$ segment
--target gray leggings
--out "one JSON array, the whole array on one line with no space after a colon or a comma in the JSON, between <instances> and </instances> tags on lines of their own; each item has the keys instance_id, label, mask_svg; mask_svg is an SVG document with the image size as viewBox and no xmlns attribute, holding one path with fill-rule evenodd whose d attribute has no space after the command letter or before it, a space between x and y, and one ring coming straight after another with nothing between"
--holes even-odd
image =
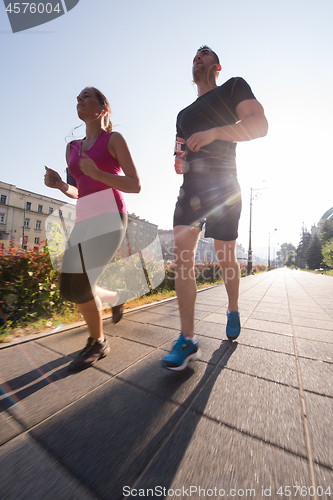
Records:
<instances>
[{"instance_id":1,"label":"gray leggings","mask_svg":"<svg viewBox=\"0 0 333 500\"><path fill-rule=\"evenodd\" d=\"M68 241L68 247L64 253L62 270L60 284L60 292L63 298L69 301L79 304L88 302L94 299L94 295L92 289L96 284L98 278L110 262L121 244L125 235L127 224L127 215L107 213L82 221L76 223ZM88 277L87 271L92 270L97 268L100 269L99 275L95 275L93 279ZM104 234L97 234L106 231Z\"/></svg>"}]
</instances>

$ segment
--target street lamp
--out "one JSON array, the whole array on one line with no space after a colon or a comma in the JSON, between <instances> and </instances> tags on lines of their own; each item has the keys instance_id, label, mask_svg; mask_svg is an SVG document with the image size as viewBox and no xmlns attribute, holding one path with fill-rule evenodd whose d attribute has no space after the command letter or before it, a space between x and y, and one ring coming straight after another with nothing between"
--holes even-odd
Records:
<instances>
[{"instance_id":1,"label":"street lamp","mask_svg":"<svg viewBox=\"0 0 333 500\"><path fill-rule=\"evenodd\" d=\"M249 235L249 245L248 254L247 275L251 274L252 270L252 243L251 239L252 227L252 201L258 198L260 194L256 193L254 199L253 196L253 192L257 192L267 188L268 187L264 187L262 188L250 189L250 214Z\"/></svg>"},{"instance_id":2,"label":"street lamp","mask_svg":"<svg viewBox=\"0 0 333 500\"><path fill-rule=\"evenodd\" d=\"M271 266L270 257L270 236L276 232L277 232L277 229L274 229L274 231L270 233L269 232L268 245L268 269L266 270L270 270L270 264Z\"/></svg>"}]
</instances>

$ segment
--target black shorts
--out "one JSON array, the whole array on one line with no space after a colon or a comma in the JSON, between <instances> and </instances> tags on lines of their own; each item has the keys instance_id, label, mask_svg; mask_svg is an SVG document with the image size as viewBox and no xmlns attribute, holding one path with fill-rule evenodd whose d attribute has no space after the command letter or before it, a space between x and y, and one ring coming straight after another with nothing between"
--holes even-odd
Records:
<instances>
[{"instance_id":1,"label":"black shorts","mask_svg":"<svg viewBox=\"0 0 333 500\"><path fill-rule=\"evenodd\" d=\"M116 228L117 221L110 229L115 229L104 234L94 235L96 228L106 228L110 218L110 214L104 214L76 223L69 239L69 244L64 254L60 284L60 293L65 299L78 304L88 302L94 299L93 289L99 277L110 262L121 244L126 232L127 222L127 214L120 214L121 224ZM90 272L88 277L87 272L95 269L99 270L97 274Z\"/></svg>"},{"instance_id":2,"label":"black shorts","mask_svg":"<svg viewBox=\"0 0 333 500\"><path fill-rule=\"evenodd\" d=\"M205 223L205 237L210 237L214 239L225 241L232 241L237 239L238 235L238 227L242 204L240 187L237 179L234 174L222 174L213 169L207 170L207 174L192 174L185 177L183 185L181 186L174 214L174 226L182 225L202 228Z\"/></svg>"}]
</instances>

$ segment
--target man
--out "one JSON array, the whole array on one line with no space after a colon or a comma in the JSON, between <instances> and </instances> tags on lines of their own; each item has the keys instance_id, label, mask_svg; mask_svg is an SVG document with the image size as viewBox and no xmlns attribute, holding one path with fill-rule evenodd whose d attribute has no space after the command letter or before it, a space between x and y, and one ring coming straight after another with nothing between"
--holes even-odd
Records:
<instances>
[{"instance_id":1,"label":"man","mask_svg":"<svg viewBox=\"0 0 333 500\"><path fill-rule=\"evenodd\" d=\"M238 307L240 273L236 255L236 240L238 236L238 225L241 209L241 196L237 176L235 157L236 143L266 136L268 127L263 108L254 96L250 87L242 78L232 78L219 87L216 82L221 66L217 55L208 46L201 46L195 55L192 69L193 79L197 86L198 99L178 114L177 126L175 170L177 174L184 174L184 181L180 191L174 214L174 237L175 281L182 331L169 354L162 359L162 366L171 370L183 370L190 360L198 358L198 342L194 334L194 311L196 296L196 283L194 271L195 252L200 232L205 222L205 236L213 238L216 253L221 269L228 296L228 302L226 334L230 340L234 340L239 336L241 328Z\"/></svg>"}]
</instances>

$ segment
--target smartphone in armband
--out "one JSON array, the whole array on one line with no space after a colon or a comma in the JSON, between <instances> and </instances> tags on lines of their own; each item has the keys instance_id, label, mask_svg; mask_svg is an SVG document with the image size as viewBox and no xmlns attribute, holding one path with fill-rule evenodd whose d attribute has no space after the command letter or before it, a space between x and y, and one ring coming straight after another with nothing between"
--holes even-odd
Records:
<instances>
[{"instance_id":1,"label":"smartphone in armband","mask_svg":"<svg viewBox=\"0 0 333 500\"><path fill-rule=\"evenodd\" d=\"M174 153L174 155L180 154L186 151L186 147L185 142L186 141L182 142L176 139Z\"/></svg>"}]
</instances>

